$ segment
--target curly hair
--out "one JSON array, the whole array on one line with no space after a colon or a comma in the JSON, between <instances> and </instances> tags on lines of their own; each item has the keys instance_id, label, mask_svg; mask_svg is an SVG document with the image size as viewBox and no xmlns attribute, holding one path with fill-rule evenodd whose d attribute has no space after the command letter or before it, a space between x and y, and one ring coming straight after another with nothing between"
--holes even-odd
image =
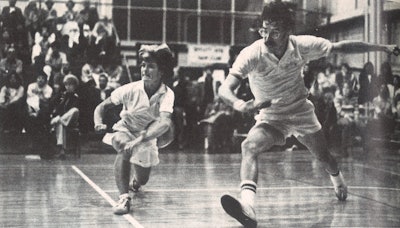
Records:
<instances>
[{"instance_id":1,"label":"curly hair","mask_svg":"<svg viewBox=\"0 0 400 228\"><path fill-rule=\"evenodd\" d=\"M174 60L172 53L169 47L165 44L160 44L162 45L142 45L139 50L139 56L141 61L145 60L150 61L150 60L154 60L163 74L163 82L168 85L170 85L170 81L171 81L173 76Z\"/></svg>"},{"instance_id":2,"label":"curly hair","mask_svg":"<svg viewBox=\"0 0 400 228\"><path fill-rule=\"evenodd\" d=\"M277 1L273 1L264 6L263 11L261 15L261 20L264 21L274 22L278 23L284 27L286 29L293 29L295 26L295 14L296 4L288 2Z\"/></svg>"}]
</instances>

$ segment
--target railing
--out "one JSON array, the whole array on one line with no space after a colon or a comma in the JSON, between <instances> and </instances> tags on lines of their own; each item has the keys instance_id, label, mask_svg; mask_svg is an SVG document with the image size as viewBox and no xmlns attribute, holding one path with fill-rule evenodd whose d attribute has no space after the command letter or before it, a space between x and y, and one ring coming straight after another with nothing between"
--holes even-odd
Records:
<instances>
[{"instance_id":1,"label":"railing","mask_svg":"<svg viewBox=\"0 0 400 228\"><path fill-rule=\"evenodd\" d=\"M122 54L122 61L125 68L130 82L133 82L133 79L130 70L128 62L125 54ZM115 40L116 44L121 51L121 40L118 33L114 23L114 21L110 21L112 22L112 26L113 32L115 36Z\"/></svg>"}]
</instances>

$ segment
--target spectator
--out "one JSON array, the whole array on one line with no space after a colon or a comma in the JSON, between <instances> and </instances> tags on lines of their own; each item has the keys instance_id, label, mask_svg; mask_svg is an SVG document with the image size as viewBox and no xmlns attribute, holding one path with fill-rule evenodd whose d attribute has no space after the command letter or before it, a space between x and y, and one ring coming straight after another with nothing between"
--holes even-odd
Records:
<instances>
[{"instance_id":1,"label":"spectator","mask_svg":"<svg viewBox=\"0 0 400 228\"><path fill-rule=\"evenodd\" d=\"M44 18L40 18L41 14L41 13L37 7L37 3L36 0L32 0L34 1L30 1L24 10L25 26L28 30L32 38L34 37L36 32L39 30L40 24L39 24L43 19Z\"/></svg>"},{"instance_id":2,"label":"spectator","mask_svg":"<svg viewBox=\"0 0 400 228\"><path fill-rule=\"evenodd\" d=\"M358 101L359 104L364 104L368 102L371 102L374 97L378 94L378 82L375 73L374 66L372 62L369 62L365 63L359 77L360 85L360 87Z\"/></svg>"},{"instance_id":3,"label":"spectator","mask_svg":"<svg viewBox=\"0 0 400 228\"><path fill-rule=\"evenodd\" d=\"M62 17L64 22L73 21L75 21L77 17L77 12L73 10L74 6L75 6L75 2L71 0L69 0L66 4L67 10Z\"/></svg>"},{"instance_id":4,"label":"spectator","mask_svg":"<svg viewBox=\"0 0 400 228\"><path fill-rule=\"evenodd\" d=\"M87 56L88 54L88 60L90 60L92 65L97 65L106 63L112 61L112 59L115 49L115 42L112 37L108 36L108 32L106 27L104 25L100 26L95 26L94 30L90 39Z\"/></svg>"},{"instance_id":5,"label":"spectator","mask_svg":"<svg viewBox=\"0 0 400 228\"><path fill-rule=\"evenodd\" d=\"M87 133L94 130L93 116L94 110L99 103L101 102L100 91L96 86L96 83L91 73L88 75L82 75L82 82L79 87L77 91L80 101L79 102L79 108L80 112L79 119L79 128L82 133ZM88 65L83 66L86 68Z\"/></svg>"},{"instance_id":6,"label":"spectator","mask_svg":"<svg viewBox=\"0 0 400 228\"><path fill-rule=\"evenodd\" d=\"M11 39L19 46L19 43L26 43L27 41L26 37L23 36L26 34L24 30L25 28L25 19L20 8L15 6L17 1L18 0L9 0L9 6L5 6L2 11L2 15L1 16L3 24L3 28L5 28L9 31Z\"/></svg>"},{"instance_id":7,"label":"spectator","mask_svg":"<svg viewBox=\"0 0 400 228\"><path fill-rule=\"evenodd\" d=\"M400 112L400 77L399 75L395 75L393 76L394 88L395 93L394 91L393 107L395 111L393 112L396 114L396 118L399 118Z\"/></svg>"},{"instance_id":8,"label":"spectator","mask_svg":"<svg viewBox=\"0 0 400 228\"><path fill-rule=\"evenodd\" d=\"M4 84L4 80L9 72L14 71L15 71L17 75L20 75L22 73L23 67L23 62L19 59L16 58L16 51L13 45L8 48L6 58L2 59L0 62L0 86L1 88Z\"/></svg>"},{"instance_id":9,"label":"spectator","mask_svg":"<svg viewBox=\"0 0 400 228\"><path fill-rule=\"evenodd\" d=\"M103 101L110 96L111 92L116 88L109 87L108 85L109 83L107 74L103 73L102 72L99 76L99 81L100 97L102 101Z\"/></svg>"},{"instance_id":10,"label":"spectator","mask_svg":"<svg viewBox=\"0 0 400 228\"><path fill-rule=\"evenodd\" d=\"M234 123L232 118L233 112L232 108L226 104L220 99L217 97L213 103L209 103L205 111L204 118L200 123L204 123L205 141L205 149L208 149L209 152L217 152L217 150L224 148L228 148L231 146L231 142L234 128ZM216 88L219 88L218 84Z\"/></svg>"},{"instance_id":11,"label":"spectator","mask_svg":"<svg viewBox=\"0 0 400 228\"><path fill-rule=\"evenodd\" d=\"M79 113L78 104L79 100L76 91L79 85L79 81L77 77L71 74L65 76L63 83L66 90L59 99L53 111L53 117L51 120L51 125L55 128L56 140L57 146L62 147L58 155L59 159L65 159L65 151L67 148L67 136L69 129L78 128Z\"/></svg>"},{"instance_id":12,"label":"spectator","mask_svg":"<svg viewBox=\"0 0 400 228\"><path fill-rule=\"evenodd\" d=\"M358 82L356 78L352 72L348 64L347 63L343 63L341 66L341 70L336 74L336 83L338 86L338 90L341 91L342 91L344 82L348 82L349 85L352 90L352 91L357 92L358 90Z\"/></svg>"},{"instance_id":13,"label":"spectator","mask_svg":"<svg viewBox=\"0 0 400 228\"><path fill-rule=\"evenodd\" d=\"M352 132L357 123L354 121L358 120L354 113L358 105L357 97L354 95L354 91L352 91L350 83L346 80L343 84L343 87L341 93L335 97L335 107L339 117L337 124L342 128L340 133L341 137L340 143L341 141L341 147L343 156L348 157L348 148L352 146Z\"/></svg>"},{"instance_id":14,"label":"spectator","mask_svg":"<svg viewBox=\"0 0 400 228\"><path fill-rule=\"evenodd\" d=\"M54 4L54 1L52 0L47 0L46 2L45 0L46 9L47 7L46 17L45 19L47 22L53 20L57 19L58 15L57 17L57 10L53 8Z\"/></svg>"},{"instance_id":15,"label":"spectator","mask_svg":"<svg viewBox=\"0 0 400 228\"><path fill-rule=\"evenodd\" d=\"M214 99L213 80L213 70L211 66L205 66L203 70L203 74L198 80L198 81L202 87L201 99L200 110L200 118L204 118L205 111L208 105L213 103Z\"/></svg>"},{"instance_id":16,"label":"spectator","mask_svg":"<svg viewBox=\"0 0 400 228\"><path fill-rule=\"evenodd\" d=\"M28 112L30 116L38 117L41 112L47 112L48 110L43 111L43 107L44 108L48 109L49 105L49 100L51 97L53 91L51 87L47 84L47 76L43 73L42 73L37 76L37 79L35 83L33 83L29 84L27 91L27 96Z\"/></svg>"},{"instance_id":17,"label":"spectator","mask_svg":"<svg viewBox=\"0 0 400 228\"><path fill-rule=\"evenodd\" d=\"M381 65L381 73L379 77L380 81L381 79L381 84L383 84L388 87L389 96L390 100L394 98L394 94L393 77L392 67L390 63L388 62L383 62Z\"/></svg>"},{"instance_id":18,"label":"spectator","mask_svg":"<svg viewBox=\"0 0 400 228\"><path fill-rule=\"evenodd\" d=\"M336 87L335 86L325 87L325 86L316 94L310 94L309 98L313 103L315 107L315 112L318 119L322 126L322 129L325 135L326 139L330 142L332 138L332 133L337 122L337 112L335 108L334 99Z\"/></svg>"},{"instance_id":19,"label":"spectator","mask_svg":"<svg viewBox=\"0 0 400 228\"><path fill-rule=\"evenodd\" d=\"M334 72L332 70L332 65L328 62L324 68L323 71L319 72L317 76L317 82L319 86L321 89L325 88L329 88L336 87L336 76Z\"/></svg>"},{"instance_id":20,"label":"spectator","mask_svg":"<svg viewBox=\"0 0 400 228\"><path fill-rule=\"evenodd\" d=\"M175 139L177 143L179 149L182 150L186 146L187 140L186 141L187 135L187 128L186 113L185 109L189 99L188 94L188 85L190 81L189 77L183 75L181 70L177 66L174 70L174 78L175 80L172 87L175 95L174 105L173 120L175 127Z\"/></svg>"},{"instance_id":21,"label":"spectator","mask_svg":"<svg viewBox=\"0 0 400 228\"><path fill-rule=\"evenodd\" d=\"M25 108L23 99L24 97L24 90L21 79L13 70L7 76L6 84L1 88L0 93L0 134L4 130L14 132L20 132L23 126L22 126Z\"/></svg>"},{"instance_id":22,"label":"spectator","mask_svg":"<svg viewBox=\"0 0 400 228\"><path fill-rule=\"evenodd\" d=\"M48 50L48 51L45 58L45 64L50 66L52 70L52 77L54 81L49 84L53 84L57 82L61 82L63 81L63 77L62 68L69 64L65 53L60 51L60 46L59 42L54 42Z\"/></svg>"},{"instance_id":23,"label":"spectator","mask_svg":"<svg viewBox=\"0 0 400 228\"><path fill-rule=\"evenodd\" d=\"M10 36L10 35L9 31L5 28L3 28L2 35L0 42L0 59L2 59L6 57L7 56L7 52L9 48L9 47L14 46L13 41Z\"/></svg>"},{"instance_id":24,"label":"spectator","mask_svg":"<svg viewBox=\"0 0 400 228\"><path fill-rule=\"evenodd\" d=\"M121 86L121 80L123 72L123 69L121 65L116 63L116 61L113 61L109 63L111 64L106 64L105 72L106 72L109 80L108 81L108 86L111 88L115 89Z\"/></svg>"},{"instance_id":25,"label":"spectator","mask_svg":"<svg viewBox=\"0 0 400 228\"><path fill-rule=\"evenodd\" d=\"M42 158L50 158L50 143L49 145L50 137L50 99L52 95L53 90L47 83L47 78L44 73L40 73L37 77L36 82L29 84L27 91L27 100L26 100L28 108L28 118L25 125L26 130L28 134L32 140L32 148L34 152L39 152Z\"/></svg>"},{"instance_id":26,"label":"spectator","mask_svg":"<svg viewBox=\"0 0 400 228\"><path fill-rule=\"evenodd\" d=\"M394 131L395 124L394 117L392 110L392 99L391 101L388 87L382 84L380 88L379 95L373 99L374 110L374 114L373 119L368 122L368 131L367 131L370 135L372 137L384 139L390 139Z\"/></svg>"},{"instance_id":27,"label":"spectator","mask_svg":"<svg viewBox=\"0 0 400 228\"><path fill-rule=\"evenodd\" d=\"M99 21L99 16L96 8L90 6L90 2L89 0L85 0L84 2L83 0L83 7L84 7L79 13L77 19L77 21L81 28L83 25L84 24L89 24L87 25L91 28L89 29L93 29L95 24Z\"/></svg>"},{"instance_id":28,"label":"spectator","mask_svg":"<svg viewBox=\"0 0 400 228\"><path fill-rule=\"evenodd\" d=\"M49 39L49 35L47 27L41 27L40 29L40 33L38 32L35 33L34 43L35 43L32 48L31 59L32 63L35 64L36 60L37 57L41 56L45 56L48 51L48 50L50 47Z\"/></svg>"}]
</instances>

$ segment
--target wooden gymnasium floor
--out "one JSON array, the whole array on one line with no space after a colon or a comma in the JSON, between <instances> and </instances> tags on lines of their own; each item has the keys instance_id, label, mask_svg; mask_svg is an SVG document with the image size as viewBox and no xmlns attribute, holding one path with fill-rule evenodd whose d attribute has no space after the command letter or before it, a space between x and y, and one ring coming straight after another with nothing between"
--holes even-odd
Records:
<instances>
[{"instance_id":1,"label":"wooden gymnasium floor","mask_svg":"<svg viewBox=\"0 0 400 228\"><path fill-rule=\"evenodd\" d=\"M70 158L65 161L26 160L25 155L0 154L0 196L1 202L0 227L169 227L240 227L239 223L225 214L219 203L220 196L226 192L238 194L240 154L211 154L168 151L160 154L161 164L153 169L149 183L133 198L131 214L123 216L112 215L111 207L118 195L113 175L114 154L83 154L81 159ZM350 158L340 158L341 165L349 186L349 196L347 202L338 202L334 194L328 176L312 158L305 150L268 152L260 157L260 167L257 210L259 227L400 227L400 154L397 150L393 151L378 150L367 154L357 148Z\"/></svg>"}]
</instances>

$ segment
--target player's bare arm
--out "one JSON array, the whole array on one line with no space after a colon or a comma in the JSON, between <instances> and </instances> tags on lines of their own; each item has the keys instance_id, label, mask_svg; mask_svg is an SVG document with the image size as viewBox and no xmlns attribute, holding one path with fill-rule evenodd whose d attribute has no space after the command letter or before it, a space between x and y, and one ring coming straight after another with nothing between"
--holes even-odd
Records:
<instances>
[{"instance_id":1,"label":"player's bare arm","mask_svg":"<svg viewBox=\"0 0 400 228\"><path fill-rule=\"evenodd\" d=\"M168 129L172 126L172 114L168 112L161 112L159 118L150 124L148 128L141 132L141 134L131 142L127 143L124 149L127 150L132 150L130 149L139 143L144 141L148 141L159 137L169 130Z\"/></svg>"},{"instance_id":2,"label":"player's bare arm","mask_svg":"<svg viewBox=\"0 0 400 228\"><path fill-rule=\"evenodd\" d=\"M275 101L257 101L253 100L245 101L242 100L237 98L234 91L235 91L238 86L239 88L240 83L240 79L232 75L228 75L228 76L224 82L220 87L218 92L220 97L229 105L231 105L236 111L243 112L252 112L265 108L269 107Z\"/></svg>"},{"instance_id":3,"label":"player's bare arm","mask_svg":"<svg viewBox=\"0 0 400 228\"><path fill-rule=\"evenodd\" d=\"M172 114L168 112L160 112L160 118L157 119L157 120L150 124L150 125L143 133L143 141L146 141L151 140L155 138L157 138L164 134L164 133L168 131L172 124Z\"/></svg>"},{"instance_id":4,"label":"player's bare arm","mask_svg":"<svg viewBox=\"0 0 400 228\"><path fill-rule=\"evenodd\" d=\"M390 44L391 45L381 44L373 44L360 41L341 41L337 42L334 42L333 45L332 49L332 53L363 53L373 51L378 51L385 52L389 54L394 53L395 55L398 51L398 47L399 46Z\"/></svg>"},{"instance_id":5,"label":"player's bare arm","mask_svg":"<svg viewBox=\"0 0 400 228\"><path fill-rule=\"evenodd\" d=\"M103 122L103 118L105 111L115 106L112 102L111 99L112 98L107 98L107 99L100 103L96 108L94 112L94 127L96 132L99 133L103 133L106 131L107 127Z\"/></svg>"}]
</instances>

